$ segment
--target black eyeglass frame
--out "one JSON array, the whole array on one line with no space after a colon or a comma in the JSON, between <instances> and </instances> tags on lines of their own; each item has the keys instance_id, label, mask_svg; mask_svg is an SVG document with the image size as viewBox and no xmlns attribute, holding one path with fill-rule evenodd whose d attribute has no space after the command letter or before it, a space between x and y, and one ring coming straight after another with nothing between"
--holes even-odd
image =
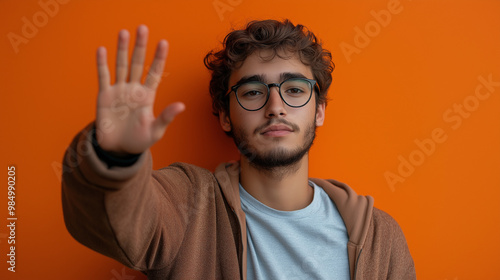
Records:
<instances>
[{"instance_id":1,"label":"black eyeglass frame","mask_svg":"<svg viewBox=\"0 0 500 280\"><path fill-rule=\"evenodd\" d=\"M239 105L244 109L248 111L257 111L261 109L266 105L268 101L270 96L270 92L272 87L278 87L278 92L282 101L290 107L295 108L299 108L304 106L308 104L315 89L319 94L320 90L316 80L309 79L305 78L291 78L286 80L285 80L280 83L274 83L266 84L262 82L258 81L252 81L255 83L259 83L264 85L268 88L266 99L262 106L256 109L248 109L243 106L240 101L237 94L237 89L241 86L250 82L243 83L232 86L230 91L226 95L226 96L233 92L234 92ZM302 105L297 106L291 105L284 99L281 92L281 88L282 84L291 80L303 80L308 82L311 86L311 92L307 101Z\"/></svg>"}]
</instances>

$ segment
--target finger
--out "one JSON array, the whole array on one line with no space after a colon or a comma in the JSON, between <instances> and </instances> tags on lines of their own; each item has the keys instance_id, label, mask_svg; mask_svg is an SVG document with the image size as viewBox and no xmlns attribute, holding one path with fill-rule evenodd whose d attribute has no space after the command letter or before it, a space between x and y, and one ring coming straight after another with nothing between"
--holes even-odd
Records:
<instances>
[{"instance_id":1,"label":"finger","mask_svg":"<svg viewBox=\"0 0 500 280\"><path fill-rule=\"evenodd\" d=\"M99 47L97 50L96 56L97 64L98 75L99 89L100 92L105 90L106 88L110 86L110 78L108 66L107 61L107 52L105 47Z\"/></svg>"},{"instance_id":2,"label":"finger","mask_svg":"<svg viewBox=\"0 0 500 280\"><path fill-rule=\"evenodd\" d=\"M130 82L140 82L142 76L143 70L143 66L145 58L146 49L148 34L148 28L144 25L140 25L137 30L136 40L134 49L132 57L130 73Z\"/></svg>"},{"instance_id":3,"label":"finger","mask_svg":"<svg viewBox=\"0 0 500 280\"><path fill-rule=\"evenodd\" d=\"M181 102L177 102L171 104L163 110L154 122L153 124L153 128L152 129L155 141L159 140L163 135L167 127L173 120L177 115L185 110L185 105Z\"/></svg>"},{"instance_id":4,"label":"finger","mask_svg":"<svg viewBox=\"0 0 500 280\"><path fill-rule=\"evenodd\" d=\"M121 82L125 82L127 78L128 64L128 52L129 38L130 36L128 30L121 30L119 34L117 50L116 63L116 83Z\"/></svg>"},{"instance_id":5,"label":"finger","mask_svg":"<svg viewBox=\"0 0 500 280\"><path fill-rule=\"evenodd\" d=\"M168 50L168 43L166 40L162 40L158 43L154 59L145 80L145 86L153 90L156 90L163 74L163 72Z\"/></svg>"}]
</instances>

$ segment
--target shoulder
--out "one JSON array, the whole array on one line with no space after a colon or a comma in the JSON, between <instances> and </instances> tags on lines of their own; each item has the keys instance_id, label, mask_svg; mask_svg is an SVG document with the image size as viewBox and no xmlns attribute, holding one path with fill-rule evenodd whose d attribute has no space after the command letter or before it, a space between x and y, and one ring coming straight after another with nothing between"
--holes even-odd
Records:
<instances>
[{"instance_id":1,"label":"shoulder","mask_svg":"<svg viewBox=\"0 0 500 280\"><path fill-rule=\"evenodd\" d=\"M372 222L375 232L382 233L387 236L394 238L396 237L404 239L404 235L402 229L398 223L391 215L384 211L373 206ZM405 243L406 245L406 240Z\"/></svg>"},{"instance_id":2,"label":"shoulder","mask_svg":"<svg viewBox=\"0 0 500 280\"><path fill-rule=\"evenodd\" d=\"M377 273L382 273L386 279L416 279L414 263L407 244L403 231L395 219L387 213L379 209L374 207L371 221L367 236L363 247L364 257L362 263L361 273L368 275L371 270L376 267Z\"/></svg>"},{"instance_id":3,"label":"shoulder","mask_svg":"<svg viewBox=\"0 0 500 280\"><path fill-rule=\"evenodd\" d=\"M398 228L400 228L398 223L397 222L391 215L384 211L375 207L373 207L373 213L372 217L374 226L380 228L386 229L392 231Z\"/></svg>"},{"instance_id":4,"label":"shoulder","mask_svg":"<svg viewBox=\"0 0 500 280\"><path fill-rule=\"evenodd\" d=\"M175 162L171 164L170 165L160 169L157 171L166 172L175 172L184 173L193 176L211 176L213 173L209 171L209 170L199 166L187 163L181 162Z\"/></svg>"},{"instance_id":5,"label":"shoulder","mask_svg":"<svg viewBox=\"0 0 500 280\"><path fill-rule=\"evenodd\" d=\"M374 207L373 210L372 219L370 229L371 233L377 236L377 238L373 238L382 244L390 243L392 247L393 246L407 248L406 241L403 231L397 221L390 215L384 211Z\"/></svg>"},{"instance_id":6,"label":"shoulder","mask_svg":"<svg viewBox=\"0 0 500 280\"><path fill-rule=\"evenodd\" d=\"M167 176L169 178L176 180L186 180L194 183L198 181L213 180L213 173L206 169L192 164L180 162L175 162L170 165L160 169L153 173L155 177L163 177Z\"/></svg>"},{"instance_id":7,"label":"shoulder","mask_svg":"<svg viewBox=\"0 0 500 280\"><path fill-rule=\"evenodd\" d=\"M180 196L186 198L192 195L198 196L202 192L212 192L209 190L214 190L218 184L212 172L204 168L191 164L179 162L175 162L175 163L155 171L153 171L152 178L154 184L169 196L176 197Z\"/></svg>"}]
</instances>

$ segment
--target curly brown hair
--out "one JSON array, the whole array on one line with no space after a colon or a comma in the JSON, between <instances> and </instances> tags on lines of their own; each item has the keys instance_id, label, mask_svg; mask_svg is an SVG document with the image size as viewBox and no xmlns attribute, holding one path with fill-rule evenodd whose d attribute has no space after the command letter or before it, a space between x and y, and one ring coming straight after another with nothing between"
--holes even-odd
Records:
<instances>
[{"instance_id":1,"label":"curly brown hair","mask_svg":"<svg viewBox=\"0 0 500 280\"><path fill-rule=\"evenodd\" d=\"M331 53L327 50L323 48L321 43L312 32L302 25L295 25L287 19L283 21L272 20L252 21L248 23L245 29L231 31L225 38L222 44L223 49L217 52L213 50L208 53L204 59L204 64L212 73L209 89L212 100L213 115L218 116L221 111L228 113L229 109L229 98L225 95L229 90L229 79L232 72L240 66L246 58L258 50L271 50L273 55L265 58L270 60L277 56L283 58L278 53L296 53L304 64L310 66L315 79L319 87L320 91L316 93L316 104L327 103L327 92L332 81L332 72L334 68Z\"/></svg>"}]
</instances>

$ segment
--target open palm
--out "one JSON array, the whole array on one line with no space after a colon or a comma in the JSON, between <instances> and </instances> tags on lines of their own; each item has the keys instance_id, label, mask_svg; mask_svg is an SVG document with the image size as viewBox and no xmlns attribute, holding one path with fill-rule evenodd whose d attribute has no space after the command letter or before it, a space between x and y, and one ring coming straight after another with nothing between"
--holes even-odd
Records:
<instances>
[{"instance_id":1,"label":"open palm","mask_svg":"<svg viewBox=\"0 0 500 280\"><path fill-rule=\"evenodd\" d=\"M168 43L164 40L159 41L153 62L146 77L145 81L141 84L147 43L148 31L146 26L142 25L137 28L137 35L129 72L128 55L129 33L125 30L120 31L118 41L116 67L116 79L115 84L111 85L107 59L106 48L100 47L97 51L97 63L99 79L99 93L97 103L96 128L98 142L102 149L118 154L135 154L144 152L163 136L168 125L176 115L184 110L184 103L174 103L167 107L155 118L153 108L157 88L161 79L167 55Z\"/></svg>"}]
</instances>

